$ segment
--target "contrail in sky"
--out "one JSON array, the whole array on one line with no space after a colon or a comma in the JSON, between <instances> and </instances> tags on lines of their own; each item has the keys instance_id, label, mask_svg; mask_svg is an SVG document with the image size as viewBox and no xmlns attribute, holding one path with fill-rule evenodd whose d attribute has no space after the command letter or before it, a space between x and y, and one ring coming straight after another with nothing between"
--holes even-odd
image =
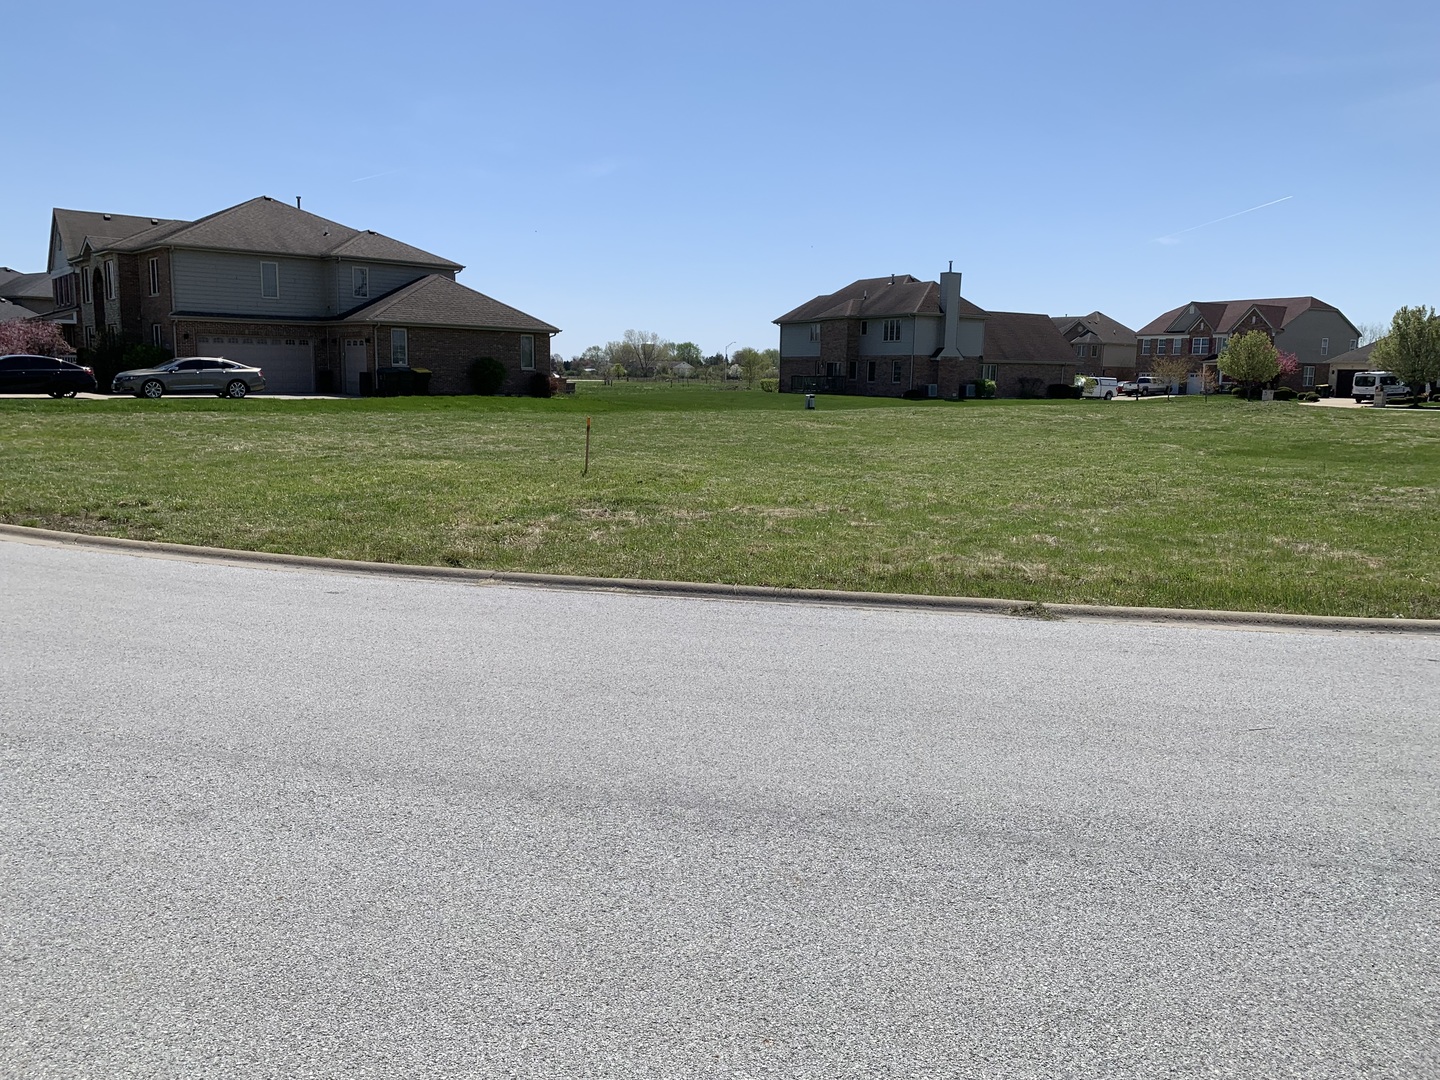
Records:
<instances>
[{"instance_id":1,"label":"contrail in sky","mask_svg":"<svg viewBox=\"0 0 1440 1080\"><path fill-rule=\"evenodd\" d=\"M390 170L389 171L353 179L350 183L355 183L377 178L394 174L402 170Z\"/></svg>"},{"instance_id":2,"label":"contrail in sky","mask_svg":"<svg viewBox=\"0 0 1440 1080\"><path fill-rule=\"evenodd\" d=\"M1292 199L1294 195L1289 195L1228 215L1157 238L1155 242L1162 243L1178 243L1177 238L1185 233L1193 231L1274 205Z\"/></svg>"}]
</instances>

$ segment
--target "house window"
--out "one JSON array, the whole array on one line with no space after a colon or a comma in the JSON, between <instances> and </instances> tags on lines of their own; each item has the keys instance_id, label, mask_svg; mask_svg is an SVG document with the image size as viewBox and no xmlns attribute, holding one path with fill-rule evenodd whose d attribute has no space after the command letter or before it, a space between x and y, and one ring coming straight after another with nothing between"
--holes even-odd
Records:
<instances>
[{"instance_id":1,"label":"house window","mask_svg":"<svg viewBox=\"0 0 1440 1080\"><path fill-rule=\"evenodd\" d=\"M1224 351L1228 339L1228 335L1217 335L1214 342L1214 349L1217 354Z\"/></svg>"},{"instance_id":2,"label":"house window","mask_svg":"<svg viewBox=\"0 0 1440 1080\"><path fill-rule=\"evenodd\" d=\"M406 328L391 328L391 366L408 367L408 337Z\"/></svg>"},{"instance_id":3,"label":"house window","mask_svg":"<svg viewBox=\"0 0 1440 1080\"><path fill-rule=\"evenodd\" d=\"M1305 387L1311 387L1315 385L1315 367L1307 365L1302 367L1302 385Z\"/></svg>"},{"instance_id":4,"label":"house window","mask_svg":"<svg viewBox=\"0 0 1440 1080\"><path fill-rule=\"evenodd\" d=\"M1077 358L1083 359L1087 356L1086 347L1084 344L1076 346L1076 352Z\"/></svg>"},{"instance_id":5,"label":"house window","mask_svg":"<svg viewBox=\"0 0 1440 1080\"><path fill-rule=\"evenodd\" d=\"M863 336L868 334L868 321L863 319L860 323L860 334Z\"/></svg>"},{"instance_id":6,"label":"house window","mask_svg":"<svg viewBox=\"0 0 1440 1080\"><path fill-rule=\"evenodd\" d=\"M1204 356L1208 354L1210 342L1208 337L1197 337L1192 339L1191 348L1192 355Z\"/></svg>"},{"instance_id":7,"label":"house window","mask_svg":"<svg viewBox=\"0 0 1440 1080\"><path fill-rule=\"evenodd\" d=\"M86 336L87 344L90 348L94 346L96 337L96 328L93 326L86 326Z\"/></svg>"},{"instance_id":8,"label":"house window","mask_svg":"<svg viewBox=\"0 0 1440 1080\"><path fill-rule=\"evenodd\" d=\"M885 319L883 326L883 340L886 342L897 342L901 340L901 332L900 334L901 323L901 319Z\"/></svg>"},{"instance_id":9,"label":"house window","mask_svg":"<svg viewBox=\"0 0 1440 1080\"><path fill-rule=\"evenodd\" d=\"M1352 351L1358 348L1358 338L1350 339L1349 345L1349 349Z\"/></svg>"},{"instance_id":10,"label":"house window","mask_svg":"<svg viewBox=\"0 0 1440 1080\"><path fill-rule=\"evenodd\" d=\"M92 303L92 293L91 278L88 273L82 272L81 276L82 280L82 289L83 301L86 305Z\"/></svg>"},{"instance_id":11,"label":"house window","mask_svg":"<svg viewBox=\"0 0 1440 1080\"><path fill-rule=\"evenodd\" d=\"M352 297L357 298L369 298L369 290L368 267L352 267Z\"/></svg>"},{"instance_id":12,"label":"house window","mask_svg":"<svg viewBox=\"0 0 1440 1080\"><path fill-rule=\"evenodd\" d=\"M162 333L162 325L155 322L152 326L152 344L157 347L163 346Z\"/></svg>"},{"instance_id":13,"label":"house window","mask_svg":"<svg viewBox=\"0 0 1440 1080\"><path fill-rule=\"evenodd\" d=\"M998 365L994 364L980 364L980 376L981 380L996 381L998 374Z\"/></svg>"},{"instance_id":14,"label":"house window","mask_svg":"<svg viewBox=\"0 0 1440 1080\"><path fill-rule=\"evenodd\" d=\"M1183 349L1184 339L1178 337L1173 339L1173 350L1172 355L1178 356L1182 355Z\"/></svg>"},{"instance_id":15,"label":"house window","mask_svg":"<svg viewBox=\"0 0 1440 1080\"><path fill-rule=\"evenodd\" d=\"M848 361L848 378L853 381L857 379L858 375L858 362L854 360Z\"/></svg>"},{"instance_id":16,"label":"house window","mask_svg":"<svg viewBox=\"0 0 1440 1080\"><path fill-rule=\"evenodd\" d=\"M149 291L149 296L154 296L158 295L160 291L159 274L159 259L151 257L148 261Z\"/></svg>"},{"instance_id":17,"label":"house window","mask_svg":"<svg viewBox=\"0 0 1440 1080\"><path fill-rule=\"evenodd\" d=\"M841 363L838 361L829 361L826 365L826 373L827 377L835 378L840 376L841 372Z\"/></svg>"},{"instance_id":18,"label":"house window","mask_svg":"<svg viewBox=\"0 0 1440 1080\"><path fill-rule=\"evenodd\" d=\"M876 381L877 377L877 362L872 360L867 363L867 381L872 383Z\"/></svg>"},{"instance_id":19,"label":"house window","mask_svg":"<svg viewBox=\"0 0 1440 1080\"><path fill-rule=\"evenodd\" d=\"M1328 356L1328 337L1322 337L1320 343L1320 355L1324 356Z\"/></svg>"},{"instance_id":20,"label":"house window","mask_svg":"<svg viewBox=\"0 0 1440 1080\"><path fill-rule=\"evenodd\" d=\"M104 284L106 299L115 299L116 295L116 285L115 264L113 260L107 260L103 265Z\"/></svg>"},{"instance_id":21,"label":"house window","mask_svg":"<svg viewBox=\"0 0 1440 1080\"><path fill-rule=\"evenodd\" d=\"M1141 355L1147 356L1151 354L1152 348L1152 339L1146 338L1141 339Z\"/></svg>"},{"instance_id":22,"label":"house window","mask_svg":"<svg viewBox=\"0 0 1440 1080\"><path fill-rule=\"evenodd\" d=\"M260 266L261 272L261 298L278 298L278 264L274 262L262 262Z\"/></svg>"},{"instance_id":23,"label":"house window","mask_svg":"<svg viewBox=\"0 0 1440 1080\"><path fill-rule=\"evenodd\" d=\"M903 369L902 361L897 360L892 363L892 382L897 384L902 381Z\"/></svg>"},{"instance_id":24,"label":"house window","mask_svg":"<svg viewBox=\"0 0 1440 1080\"><path fill-rule=\"evenodd\" d=\"M534 370L535 366L534 345L534 335L520 335L520 357L522 370Z\"/></svg>"},{"instance_id":25,"label":"house window","mask_svg":"<svg viewBox=\"0 0 1440 1080\"><path fill-rule=\"evenodd\" d=\"M1090 354L1091 358L1099 356L1099 348L1098 344L1092 344L1090 347Z\"/></svg>"},{"instance_id":26,"label":"house window","mask_svg":"<svg viewBox=\"0 0 1440 1080\"><path fill-rule=\"evenodd\" d=\"M1161 338L1156 340L1155 347L1155 356L1162 356L1166 355L1167 347L1167 339Z\"/></svg>"},{"instance_id":27,"label":"house window","mask_svg":"<svg viewBox=\"0 0 1440 1080\"><path fill-rule=\"evenodd\" d=\"M809 342L820 342L820 325L818 324L810 324L809 329Z\"/></svg>"}]
</instances>

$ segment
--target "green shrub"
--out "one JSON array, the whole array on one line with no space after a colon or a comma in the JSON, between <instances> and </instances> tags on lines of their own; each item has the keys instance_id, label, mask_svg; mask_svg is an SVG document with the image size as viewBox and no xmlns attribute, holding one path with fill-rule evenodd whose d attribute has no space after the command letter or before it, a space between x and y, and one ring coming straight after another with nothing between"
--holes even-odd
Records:
<instances>
[{"instance_id":1,"label":"green shrub","mask_svg":"<svg viewBox=\"0 0 1440 1080\"><path fill-rule=\"evenodd\" d=\"M760 387L763 392L778 392L779 378L768 378L761 379L759 383Z\"/></svg>"},{"instance_id":2,"label":"green shrub","mask_svg":"<svg viewBox=\"0 0 1440 1080\"><path fill-rule=\"evenodd\" d=\"M497 394L507 378L505 366L499 361L489 357L483 357L472 362L468 370L469 381L473 392L479 395L491 396Z\"/></svg>"},{"instance_id":3,"label":"green shrub","mask_svg":"<svg viewBox=\"0 0 1440 1080\"><path fill-rule=\"evenodd\" d=\"M550 398L555 390L552 385L551 376L538 371L532 373L527 381L526 391L529 396L540 398Z\"/></svg>"},{"instance_id":4,"label":"green shrub","mask_svg":"<svg viewBox=\"0 0 1440 1080\"><path fill-rule=\"evenodd\" d=\"M1299 400L1308 403L1314 403L1320 401L1320 395L1313 391L1308 391L1300 395Z\"/></svg>"},{"instance_id":5,"label":"green shrub","mask_svg":"<svg viewBox=\"0 0 1440 1080\"><path fill-rule=\"evenodd\" d=\"M1085 387L1063 383L1051 383L1046 388L1046 397L1053 399L1081 398Z\"/></svg>"},{"instance_id":6,"label":"green shrub","mask_svg":"<svg viewBox=\"0 0 1440 1080\"><path fill-rule=\"evenodd\" d=\"M1252 400L1252 393L1250 388L1242 386L1236 386L1230 392L1233 396L1242 400Z\"/></svg>"},{"instance_id":7,"label":"green shrub","mask_svg":"<svg viewBox=\"0 0 1440 1080\"><path fill-rule=\"evenodd\" d=\"M978 381L977 386L977 396L981 398L994 398L997 390L997 383L993 380L983 379Z\"/></svg>"},{"instance_id":8,"label":"green shrub","mask_svg":"<svg viewBox=\"0 0 1440 1080\"><path fill-rule=\"evenodd\" d=\"M1286 386L1282 386L1275 389L1273 393L1274 400L1286 401L1293 400L1297 397L1297 391L1292 388Z\"/></svg>"}]
</instances>

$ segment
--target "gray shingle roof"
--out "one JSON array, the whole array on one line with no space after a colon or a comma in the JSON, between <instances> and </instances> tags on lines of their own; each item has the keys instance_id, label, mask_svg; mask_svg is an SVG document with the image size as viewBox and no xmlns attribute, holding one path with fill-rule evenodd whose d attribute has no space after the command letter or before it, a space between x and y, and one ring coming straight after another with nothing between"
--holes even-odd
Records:
<instances>
[{"instance_id":1,"label":"gray shingle roof","mask_svg":"<svg viewBox=\"0 0 1440 1080\"><path fill-rule=\"evenodd\" d=\"M1360 370L1372 370L1371 353L1379 341L1375 341L1353 350L1347 351L1328 360L1329 365L1332 369L1341 368L1354 368Z\"/></svg>"},{"instance_id":2,"label":"gray shingle roof","mask_svg":"<svg viewBox=\"0 0 1440 1080\"><path fill-rule=\"evenodd\" d=\"M373 231L354 229L264 195L191 222L165 222L127 236L111 245L115 250L137 252L159 247L172 247L308 257L341 257L426 266L459 272L464 266Z\"/></svg>"},{"instance_id":3,"label":"gray shingle roof","mask_svg":"<svg viewBox=\"0 0 1440 1080\"><path fill-rule=\"evenodd\" d=\"M55 208L53 212L53 220L60 234L63 250L68 258L78 254L86 237L105 238L108 243L113 243L128 236L151 229L170 220L143 216L113 214Z\"/></svg>"},{"instance_id":4,"label":"gray shingle roof","mask_svg":"<svg viewBox=\"0 0 1440 1080\"><path fill-rule=\"evenodd\" d=\"M985 362L1038 363L1075 363L1075 354L1071 343L1065 339L1049 316L1041 314L991 311L985 326L983 358Z\"/></svg>"},{"instance_id":5,"label":"gray shingle roof","mask_svg":"<svg viewBox=\"0 0 1440 1080\"><path fill-rule=\"evenodd\" d=\"M458 283L445 275L432 274L402 287L340 318L335 321L383 323L416 326L436 326L481 329L493 329L542 333L559 333L558 328Z\"/></svg>"},{"instance_id":6,"label":"gray shingle roof","mask_svg":"<svg viewBox=\"0 0 1440 1080\"><path fill-rule=\"evenodd\" d=\"M25 320L37 317L37 313L27 308L4 299L0 297L0 323Z\"/></svg>"},{"instance_id":7,"label":"gray shingle roof","mask_svg":"<svg viewBox=\"0 0 1440 1080\"><path fill-rule=\"evenodd\" d=\"M819 296L772 321L777 324L819 321L846 318L878 318L920 314L941 316L939 283L922 281L910 275L897 275L878 278L858 280L835 293ZM983 318L987 315L982 309L962 297L960 303L960 315Z\"/></svg>"},{"instance_id":8,"label":"gray shingle roof","mask_svg":"<svg viewBox=\"0 0 1440 1080\"><path fill-rule=\"evenodd\" d=\"M40 272L31 274L16 274L7 278L0 276L0 297L16 300L24 299L50 301L53 296L53 289L48 273Z\"/></svg>"}]
</instances>

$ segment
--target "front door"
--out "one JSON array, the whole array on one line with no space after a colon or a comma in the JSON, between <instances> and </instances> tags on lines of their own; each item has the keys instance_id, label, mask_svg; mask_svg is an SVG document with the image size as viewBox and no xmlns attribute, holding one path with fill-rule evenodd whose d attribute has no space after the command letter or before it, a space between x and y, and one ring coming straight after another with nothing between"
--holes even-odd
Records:
<instances>
[{"instance_id":1,"label":"front door","mask_svg":"<svg viewBox=\"0 0 1440 1080\"><path fill-rule=\"evenodd\" d=\"M360 374L367 369L367 357L364 339L354 338L344 340L344 378L343 389L346 394L360 395Z\"/></svg>"}]
</instances>

